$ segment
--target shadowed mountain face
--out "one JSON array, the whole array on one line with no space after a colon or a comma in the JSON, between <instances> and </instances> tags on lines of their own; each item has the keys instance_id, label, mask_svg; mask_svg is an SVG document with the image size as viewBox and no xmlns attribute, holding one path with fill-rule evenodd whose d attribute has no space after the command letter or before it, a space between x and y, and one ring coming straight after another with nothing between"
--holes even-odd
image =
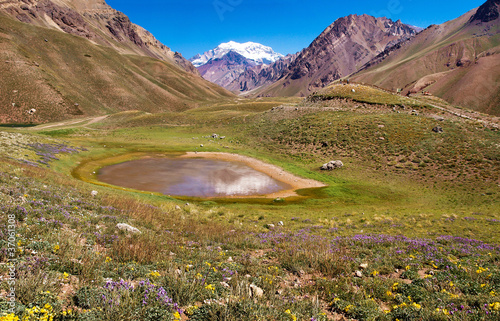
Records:
<instances>
[{"instance_id":1,"label":"shadowed mountain face","mask_svg":"<svg viewBox=\"0 0 500 321\"><path fill-rule=\"evenodd\" d=\"M62 31L74 35L84 37L98 44L111 47L122 53L143 55L168 61L191 73L198 74L196 68L178 53L173 52L166 46L157 40L151 33L139 26L132 23L127 16L107 5L104 0L8 0L0 2L0 11L7 13L19 21Z\"/></svg>"},{"instance_id":2,"label":"shadowed mountain face","mask_svg":"<svg viewBox=\"0 0 500 321\"><path fill-rule=\"evenodd\" d=\"M161 44L147 31L131 23L126 16L110 8L102 1L37 1L0 1L0 119L0 123L38 123L61 120L82 116L92 116L128 110L140 110L154 113L158 112L177 111L197 107L200 102L225 99L234 95L222 88L203 79L191 63Z\"/></svg>"},{"instance_id":3,"label":"shadowed mountain face","mask_svg":"<svg viewBox=\"0 0 500 321\"><path fill-rule=\"evenodd\" d=\"M221 86L224 87L228 86L236 78L250 68L256 66L256 63L252 60L248 59L234 51L231 51L220 58L211 59L206 63L198 68L203 78Z\"/></svg>"},{"instance_id":4,"label":"shadowed mountain face","mask_svg":"<svg viewBox=\"0 0 500 321\"><path fill-rule=\"evenodd\" d=\"M366 15L351 15L337 20L324 31L319 37L315 39L309 47L303 50L298 55L279 60L269 67L253 73L249 72L236 80L237 84L231 84L230 89L251 90L260 86L265 86L256 91L259 95L272 96L304 96L325 86L331 82L355 71L388 47L416 35L415 29L398 21L394 22L386 18L377 18ZM272 85L267 86L269 78L275 81Z\"/></svg>"},{"instance_id":5,"label":"shadowed mountain face","mask_svg":"<svg viewBox=\"0 0 500 321\"><path fill-rule=\"evenodd\" d=\"M471 19L471 22L489 22L498 19L500 15L499 13L500 11L500 0L488 0L488 1L483 4L483 5L479 7L477 11Z\"/></svg>"},{"instance_id":6,"label":"shadowed mountain face","mask_svg":"<svg viewBox=\"0 0 500 321\"><path fill-rule=\"evenodd\" d=\"M425 90L454 104L500 116L500 37L499 0L492 0L456 19L437 26L431 26L412 39L388 50L369 63L358 73L352 77L353 80L380 86L394 91L398 88L403 89L403 93L415 93Z\"/></svg>"}]
</instances>

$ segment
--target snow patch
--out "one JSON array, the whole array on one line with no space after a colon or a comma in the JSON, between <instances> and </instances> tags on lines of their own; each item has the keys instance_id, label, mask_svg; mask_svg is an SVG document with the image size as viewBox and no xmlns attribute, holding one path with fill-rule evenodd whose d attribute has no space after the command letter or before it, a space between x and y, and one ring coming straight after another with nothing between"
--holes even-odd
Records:
<instances>
[{"instance_id":1,"label":"snow patch","mask_svg":"<svg viewBox=\"0 0 500 321\"><path fill-rule=\"evenodd\" d=\"M218 47L202 54L199 54L190 59L195 67L199 67L207 63L211 59L220 58L231 51L234 51L248 59L252 60L258 64L270 64L283 57L285 57L282 54L274 52L272 48L258 43L251 42L241 43L231 41L229 42L220 44Z\"/></svg>"}]
</instances>

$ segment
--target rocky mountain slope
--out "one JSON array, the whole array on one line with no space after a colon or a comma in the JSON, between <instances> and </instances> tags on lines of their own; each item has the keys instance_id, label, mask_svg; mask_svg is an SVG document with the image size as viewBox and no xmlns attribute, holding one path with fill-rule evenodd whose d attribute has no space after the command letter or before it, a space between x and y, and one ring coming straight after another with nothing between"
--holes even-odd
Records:
<instances>
[{"instance_id":1,"label":"rocky mountain slope","mask_svg":"<svg viewBox=\"0 0 500 321\"><path fill-rule=\"evenodd\" d=\"M189 60L198 68L203 78L226 88L231 88L230 84L253 67L258 69L274 62L284 56L274 52L272 48L257 43L249 42L243 44L232 41L222 44L215 48L201 55L199 54Z\"/></svg>"},{"instance_id":2,"label":"rocky mountain slope","mask_svg":"<svg viewBox=\"0 0 500 321\"><path fill-rule=\"evenodd\" d=\"M113 11L116 16L110 20L104 19L100 22L108 21L109 27L97 28L97 23L86 15L76 15L77 5L95 3L98 11L103 2L95 1L71 1L76 6L60 11L63 0L51 4L59 8L49 14L41 10L51 6L50 1L38 2L25 0L29 5L13 6L14 1L1 1L0 25L0 123L38 123L131 110L141 110L149 112L178 111L196 107L202 102L233 97L231 93L205 80L197 72L187 72L184 68L192 66L189 62L153 40L145 30L131 24L123 23L129 19ZM96 13L94 17L108 17L106 13ZM34 19L25 24L18 20ZM109 36L110 30L114 30L114 37ZM21 8L19 13L13 8Z\"/></svg>"},{"instance_id":3,"label":"rocky mountain slope","mask_svg":"<svg viewBox=\"0 0 500 321\"><path fill-rule=\"evenodd\" d=\"M403 89L403 94L427 91L454 104L500 116L500 37L499 0L489 0L476 10L473 10L458 18L440 25L431 26L419 34L413 39L385 52L365 66L361 71L351 78L356 81L377 85L392 90Z\"/></svg>"},{"instance_id":4,"label":"rocky mountain slope","mask_svg":"<svg viewBox=\"0 0 500 321\"><path fill-rule=\"evenodd\" d=\"M250 94L255 91L270 85L279 80L288 69L293 61L297 58L298 54L288 55L269 65L260 65L250 68L248 68L230 83L223 87L235 93L243 93Z\"/></svg>"},{"instance_id":5,"label":"rocky mountain slope","mask_svg":"<svg viewBox=\"0 0 500 321\"><path fill-rule=\"evenodd\" d=\"M211 59L205 64L198 67L198 69L203 78L223 87L227 86L248 69L257 65L254 61L247 58L234 51L230 51L220 58L215 58Z\"/></svg>"},{"instance_id":6,"label":"rocky mountain slope","mask_svg":"<svg viewBox=\"0 0 500 321\"><path fill-rule=\"evenodd\" d=\"M180 53L174 52L160 42L149 32L143 28L131 22L127 16L111 7L103 0L1 0L0 5L0 11L8 14L22 22L50 28L86 38L95 43L111 47L123 54L136 54L161 59L172 63L189 72L197 74L197 70Z\"/></svg>"},{"instance_id":7,"label":"rocky mountain slope","mask_svg":"<svg viewBox=\"0 0 500 321\"><path fill-rule=\"evenodd\" d=\"M395 22L386 18L377 18L366 15L351 15L338 19L331 25L305 49L291 59L277 62L278 66L274 66L252 73L248 73L238 79L236 84L232 84L229 89L250 90L261 86L255 93L259 95L272 96L304 96L325 86L331 82L355 71L387 48L416 34L416 30L400 21ZM272 85L266 87L269 78L276 80ZM273 74L279 70L279 75ZM270 71L273 76L269 77Z\"/></svg>"}]
</instances>

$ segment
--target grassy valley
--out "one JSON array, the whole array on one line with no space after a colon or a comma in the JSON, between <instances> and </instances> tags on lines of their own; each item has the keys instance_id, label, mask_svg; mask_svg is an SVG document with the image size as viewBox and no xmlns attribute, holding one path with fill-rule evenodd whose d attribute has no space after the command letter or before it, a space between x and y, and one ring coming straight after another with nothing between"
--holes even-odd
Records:
<instances>
[{"instance_id":1,"label":"grassy valley","mask_svg":"<svg viewBox=\"0 0 500 321\"><path fill-rule=\"evenodd\" d=\"M437 102L417 97L407 98L366 86L336 84L304 100L293 98L229 99L219 103L201 103L198 109L159 113L127 111L76 122L67 121L25 129L3 129L0 134L2 152L1 171L2 235L9 235L9 217L15 217L16 301L13 313L23 320L250 320L497 320L500 312L500 261L499 196L500 134L494 118L476 113L468 119L434 106ZM299 176L325 182L326 188L300 191L298 197L279 199L187 199L87 183L96 177L92 173L111 158L129 160L136 153L181 153L189 151L206 151L236 153L266 161ZM339 159L345 167L330 172L318 170L323 163ZM6 298L0 304L6 315L1 320L15 320ZM1 257L5 264L10 257L5 237ZM140 233L117 228L120 222L139 229ZM3 277L8 278L9 264L1 265ZM211 137L214 132L226 139Z\"/></svg>"}]
</instances>

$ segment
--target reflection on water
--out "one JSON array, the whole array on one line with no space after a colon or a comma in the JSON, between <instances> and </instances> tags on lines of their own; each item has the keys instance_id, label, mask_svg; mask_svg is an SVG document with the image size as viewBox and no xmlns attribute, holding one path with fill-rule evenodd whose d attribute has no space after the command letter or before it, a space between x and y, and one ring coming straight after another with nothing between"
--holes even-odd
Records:
<instances>
[{"instance_id":1,"label":"reflection on water","mask_svg":"<svg viewBox=\"0 0 500 321\"><path fill-rule=\"evenodd\" d=\"M205 159L182 159L160 158L148 158L123 163L102 168L97 176L100 181L114 185L146 191L158 192L168 195L180 196L201 197L246 196L268 194L291 188L288 184L280 182L263 173L253 169L242 163Z\"/></svg>"}]
</instances>

